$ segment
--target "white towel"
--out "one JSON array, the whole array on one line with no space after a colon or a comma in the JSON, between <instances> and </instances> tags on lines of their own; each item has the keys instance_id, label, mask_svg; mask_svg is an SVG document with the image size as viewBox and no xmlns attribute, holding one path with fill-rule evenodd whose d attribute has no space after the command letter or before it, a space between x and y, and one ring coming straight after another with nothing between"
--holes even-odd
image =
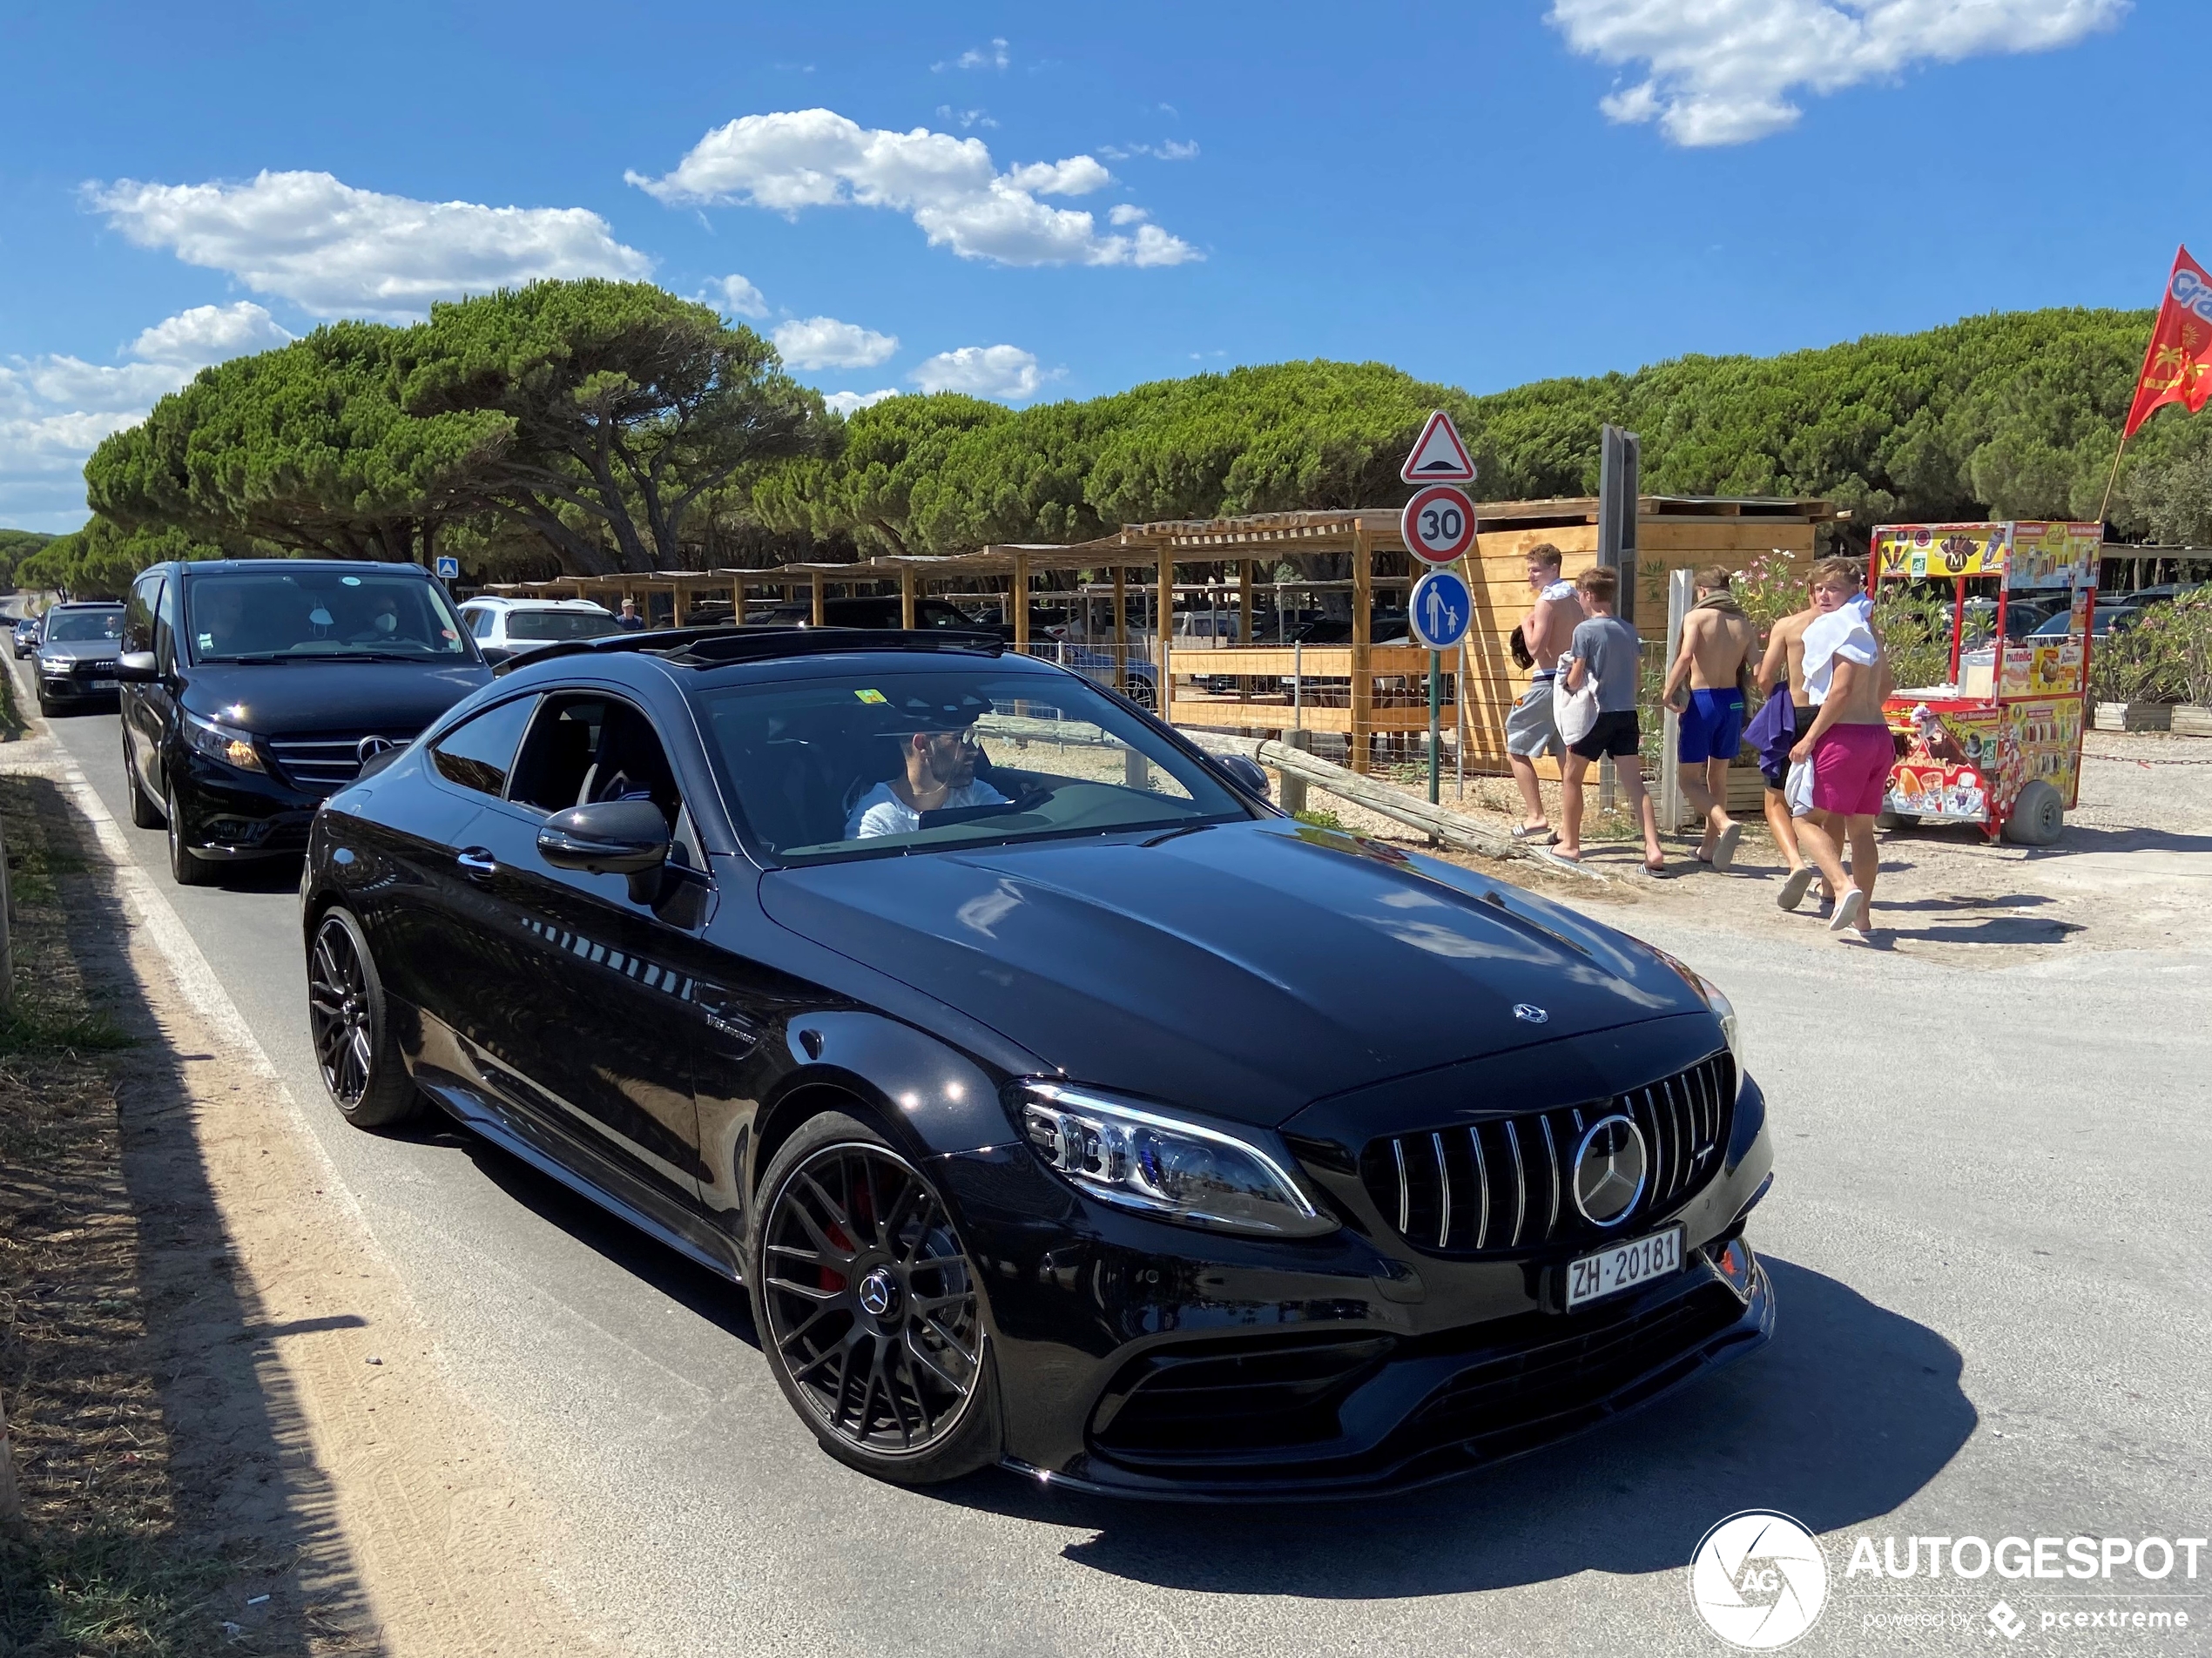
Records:
<instances>
[{"instance_id":1,"label":"white towel","mask_svg":"<svg viewBox=\"0 0 2212 1658\"><path fill-rule=\"evenodd\" d=\"M1871 608L1862 609L1856 600L1816 619L1808 626L1804 636L1803 671L1807 701L1815 707L1824 703L1831 685L1835 663L1839 659L1870 667L1878 659L1878 649L1867 619Z\"/></svg>"}]
</instances>

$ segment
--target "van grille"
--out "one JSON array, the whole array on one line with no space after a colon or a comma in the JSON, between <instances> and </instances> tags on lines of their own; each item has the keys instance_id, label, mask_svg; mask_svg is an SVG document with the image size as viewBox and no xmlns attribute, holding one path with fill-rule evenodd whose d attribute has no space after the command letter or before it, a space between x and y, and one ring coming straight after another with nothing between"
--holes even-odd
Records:
<instances>
[{"instance_id":1,"label":"van grille","mask_svg":"<svg viewBox=\"0 0 2212 1658\"><path fill-rule=\"evenodd\" d=\"M416 732L357 732L350 735L266 739L265 746L286 778L303 792L327 795L354 781L362 765L361 745L372 737L395 747L412 742Z\"/></svg>"},{"instance_id":2,"label":"van grille","mask_svg":"<svg viewBox=\"0 0 2212 1658\"><path fill-rule=\"evenodd\" d=\"M1733 1057L1723 1050L1669 1077L1602 1101L1371 1141L1361 1156L1361 1179L1385 1220L1416 1249L1447 1254L1502 1254L1547 1245L1602 1240L1649 1218L1665 1215L1712 1177L1728 1138L1737 1083ZM1629 1212L1602 1228L1586 1219L1574 1200L1570 1163L1586 1133L1606 1116L1627 1115L1640 1130L1645 1149L1647 1177L1643 1192Z\"/></svg>"}]
</instances>

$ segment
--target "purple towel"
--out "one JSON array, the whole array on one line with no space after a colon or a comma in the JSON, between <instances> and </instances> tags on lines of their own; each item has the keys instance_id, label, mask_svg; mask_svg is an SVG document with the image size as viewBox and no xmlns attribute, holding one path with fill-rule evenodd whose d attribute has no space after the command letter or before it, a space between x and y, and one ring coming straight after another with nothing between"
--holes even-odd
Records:
<instances>
[{"instance_id":1,"label":"purple towel","mask_svg":"<svg viewBox=\"0 0 2212 1658\"><path fill-rule=\"evenodd\" d=\"M1777 687L1777 692L1767 698L1743 732L1743 740L1757 751L1762 769L1777 772L1786 766L1790 752L1797 740L1793 705L1785 688Z\"/></svg>"}]
</instances>

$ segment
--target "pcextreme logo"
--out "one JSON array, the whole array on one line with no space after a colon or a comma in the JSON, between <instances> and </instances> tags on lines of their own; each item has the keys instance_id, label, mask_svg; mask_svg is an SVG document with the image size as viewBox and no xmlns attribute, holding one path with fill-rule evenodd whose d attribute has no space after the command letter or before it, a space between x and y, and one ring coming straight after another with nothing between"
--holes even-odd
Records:
<instances>
[{"instance_id":1,"label":"pcextreme logo","mask_svg":"<svg viewBox=\"0 0 2212 1658\"><path fill-rule=\"evenodd\" d=\"M1702 1621L1721 1640L1744 1650L1773 1650L1792 1643L1814 1626L1826 1601L1828 1590L1827 1564L1817 1540L1792 1517L1769 1511L1746 1510L1726 1517L1706 1533L1696 1550L1689 1571L1690 1597Z\"/></svg>"}]
</instances>

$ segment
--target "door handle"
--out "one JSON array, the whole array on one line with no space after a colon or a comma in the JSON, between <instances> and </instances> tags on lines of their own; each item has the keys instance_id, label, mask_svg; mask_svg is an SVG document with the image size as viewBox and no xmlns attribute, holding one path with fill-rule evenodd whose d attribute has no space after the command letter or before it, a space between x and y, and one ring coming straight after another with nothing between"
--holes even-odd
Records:
<instances>
[{"instance_id":1,"label":"door handle","mask_svg":"<svg viewBox=\"0 0 2212 1658\"><path fill-rule=\"evenodd\" d=\"M471 847L463 850L455 855L455 865L462 870L473 876L488 877L496 873L497 867L496 859L489 850L480 847Z\"/></svg>"}]
</instances>

